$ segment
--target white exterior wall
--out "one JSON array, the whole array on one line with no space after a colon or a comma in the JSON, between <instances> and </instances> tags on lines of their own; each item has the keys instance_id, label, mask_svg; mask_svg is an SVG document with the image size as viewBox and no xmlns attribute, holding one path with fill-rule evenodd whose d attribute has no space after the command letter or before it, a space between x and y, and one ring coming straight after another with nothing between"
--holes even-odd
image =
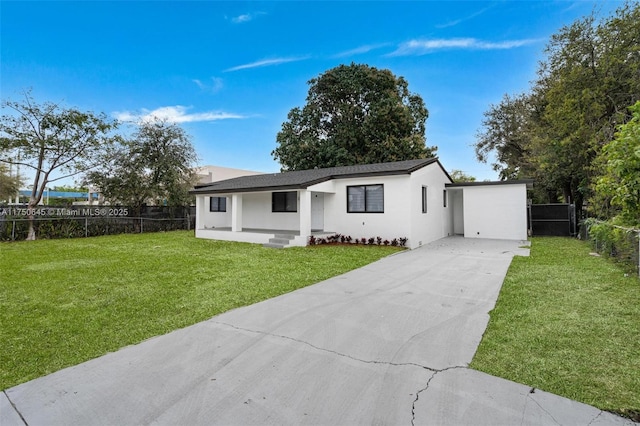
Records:
<instances>
[{"instance_id":1,"label":"white exterior wall","mask_svg":"<svg viewBox=\"0 0 640 426\"><path fill-rule=\"evenodd\" d=\"M257 193L241 193L242 199L242 228L268 229L285 230L298 230L300 225L300 202L298 193L298 212L282 212L276 213L272 212L272 197L271 192L261 192ZM227 212L209 212L210 196L198 196L196 200L197 220L196 229L206 229L232 226L233 209L232 194L227 194ZM221 197L226 195L220 194Z\"/></svg>"},{"instance_id":2,"label":"white exterior wall","mask_svg":"<svg viewBox=\"0 0 640 426\"><path fill-rule=\"evenodd\" d=\"M232 221L232 207L231 196L227 196L226 207L227 205L226 212L209 212L210 204L210 196L196 196L196 229L206 229L222 227L231 227Z\"/></svg>"},{"instance_id":3,"label":"white exterior wall","mask_svg":"<svg viewBox=\"0 0 640 426\"><path fill-rule=\"evenodd\" d=\"M449 204L445 207L443 197L443 193L446 184L451 182L438 164L434 163L416 171L411 175L410 194L411 203L410 207L411 225L409 247L415 248L447 236L452 233L451 216ZM427 187L427 213L422 213L422 186Z\"/></svg>"},{"instance_id":4,"label":"white exterior wall","mask_svg":"<svg viewBox=\"0 0 640 426\"><path fill-rule=\"evenodd\" d=\"M482 238L527 240L527 213L526 184L477 185L446 188L449 179L438 163L433 163L412 173L400 175L337 179L313 185L306 189L297 191L297 213L275 213L271 211L272 191L236 194L241 199L242 215L238 218L244 231L252 229L296 230L303 234L294 240L293 245L305 245L312 226L312 212L318 205L314 195L322 195L323 231L349 235L355 239L377 237L388 240L404 237L408 238L408 247L415 248L447 236L462 233L467 238ZM227 212L209 212L209 196L196 196L196 236L215 238L221 233L214 228L232 228L234 213L233 194L219 194L227 197ZM384 184L384 213L347 213L347 186ZM220 239L242 241L251 236L227 231ZM422 212L422 186L427 186L427 213ZM445 188L447 192L447 202L445 207L443 197ZM258 234L250 238L259 239L265 234Z\"/></svg>"},{"instance_id":5,"label":"white exterior wall","mask_svg":"<svg viewBox=\"0 0 640 426\"><path fill-rule=\"evenodd\" d=\"M284 230L298 230L300 225L300 194L297 195L297 212L272 212L272 192L249 193L243 193L243 228L267 229Z\"/></svg>"},{"instance_id":6,"label":"white exterior wall","mask_svg":"<svg viewBox=\"0 0 640 426\"><path fill-rule=\"evenodd\" d=\"M410 216L406 206L409 198L409 175L374 177L343 179L334 180L330 186L325 183L309 187L310 191L332 190L332 193L324 193L324 230L351 236L357 238L381 237L390 241L394 238L410 237ZM384 213L347 213L347 186L368 185L375 185L384 184Z\"/></svg>"},{"instance_id":7,"label":"white exterior wall","mask_svg":"<svg viewBox=\"0 0 640 426\"><path fill-rule=\"evenodd\" d=\"M527 209L526 184L506 184L504 185L492 185L463 187L464 221L464 237L469 238L480 238L518 240L527 240Z\"/></svg>"}]
</instances>

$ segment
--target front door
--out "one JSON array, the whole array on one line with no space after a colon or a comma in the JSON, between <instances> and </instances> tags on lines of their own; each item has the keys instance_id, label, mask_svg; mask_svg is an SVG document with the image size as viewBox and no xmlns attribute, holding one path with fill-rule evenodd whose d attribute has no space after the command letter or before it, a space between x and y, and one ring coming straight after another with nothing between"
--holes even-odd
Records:
<instances>
[{"instance_id":1,"label":"front door","mask_svg":"<svg viewBox=\"0 0 640 426\"><path fill-rule=\"evenodd\" d=\"M312 231L320 231L324 230L324 194L320 193L312 192L311 199L311 227Z\"/></svg>"}]
</instances>

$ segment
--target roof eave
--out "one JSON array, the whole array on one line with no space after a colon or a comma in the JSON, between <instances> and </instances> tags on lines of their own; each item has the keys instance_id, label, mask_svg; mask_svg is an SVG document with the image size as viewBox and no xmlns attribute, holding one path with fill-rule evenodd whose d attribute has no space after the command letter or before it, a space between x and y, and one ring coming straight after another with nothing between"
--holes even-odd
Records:
<instances>
[{"instance_id":1,"label":"roof eave","mask_svg":"<svg viewBox=\"0 0 640 426\"><path fill-rule=\"evenodd\" d=\"M490 186L508 185L517 184L525 184L528 188L532 188L534 183L534 179L520 179L518 180L492 181L486 182L457 182L446 184L444 186L448 188L465 187Z\"/></svg>"}]
</instances>

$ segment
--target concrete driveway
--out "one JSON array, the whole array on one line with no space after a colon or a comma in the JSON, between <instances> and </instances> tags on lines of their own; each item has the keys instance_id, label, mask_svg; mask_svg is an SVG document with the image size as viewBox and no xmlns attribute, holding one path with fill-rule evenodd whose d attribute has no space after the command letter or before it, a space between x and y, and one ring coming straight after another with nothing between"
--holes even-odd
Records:
<instances>
[{"instance_id":1,"label":"concrete driveway","mask_svg":"<svg viewBox=\"0 0 640 426\"><path fill-rule=\"evenodd\" d=\"M403 252L330 280L257 304L222 314L209 320L6 390L0 397L0 425L135 425L142 424L185 425L392 424L477 425L550 424L575 425L633 424L624 419L583 404L468 369L484 331L511 259L515 254L528 255L518 242L448 238L412 251Z\"/></svg>"}]
</instances>

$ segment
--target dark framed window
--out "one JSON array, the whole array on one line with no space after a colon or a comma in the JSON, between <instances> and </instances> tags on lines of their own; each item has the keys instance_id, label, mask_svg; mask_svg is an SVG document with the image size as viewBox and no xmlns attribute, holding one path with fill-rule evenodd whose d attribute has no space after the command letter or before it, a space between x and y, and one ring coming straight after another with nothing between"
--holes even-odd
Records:
<instances>
[{"instance_id":1,"label":"dark framed window","mask_svg":"<svg viewBox=\"0 0 640 426\"><path fill-rule=\"evenodd\" d=\"M428 209L428 201L427 203L428 190L427 186L422 186L422 191L421 195L422 201L422 213L427 213Z\"/></svg>"},{"instance_id":2,"label":"dark framed window","mask_svg":"<svg viewBox=\"0 0 640 426\"><path fill-rule=\"evenodd\" d=\"M443 207L447 208L447 191L445 190L443 190Z\"/></svg>"},{"instance_id":3,"label":"dark framed window","mask_svg":"<svg viewBox=\"0 0 640 426\"><path fill-rule=\"evenodd\" d=\"M289 192L272 192L272 212L297 212L297 191L291 191Z\"/></svg>"},{"instance_id":4,"label":"dark framed window","mask_svg":"<svg viewBox=\"0 0 640 426\"><path fill-rule=\"evenodd\" d=\"M374 185L347 186L347 213L384 213L384 187L381 183Z\"/></svg>"},{"instance_id":5,"label":"dark framed window","mask_svg":"<svg viewBox=\"0 0 640 426\"><path fill-rule=\"evenodd\" d=\"M210 197L210 212L226 212L226 197Z\"/></svg>"}]
</instances>

